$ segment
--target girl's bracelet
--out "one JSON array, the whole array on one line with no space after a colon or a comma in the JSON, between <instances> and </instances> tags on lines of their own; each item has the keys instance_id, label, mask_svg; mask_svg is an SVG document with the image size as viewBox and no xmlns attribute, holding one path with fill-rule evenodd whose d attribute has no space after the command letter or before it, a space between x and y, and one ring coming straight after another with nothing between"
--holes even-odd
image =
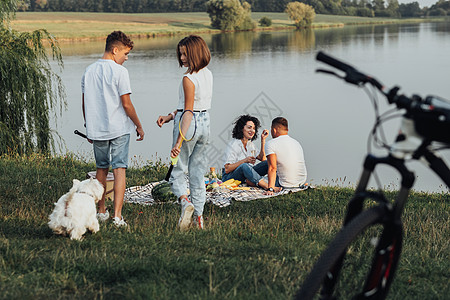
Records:
<instances>
[{"instance_id":1,"label":"girl's bracelet","mask_svg":"<svg viewBox=\"0 0 450 300\"><path fill-rule=\"evenodd\" d=\"M176 119L175 118L175 114L172 112L171 112L168 114L172 116L172 120Z\"/></svg>"}]
</instances>

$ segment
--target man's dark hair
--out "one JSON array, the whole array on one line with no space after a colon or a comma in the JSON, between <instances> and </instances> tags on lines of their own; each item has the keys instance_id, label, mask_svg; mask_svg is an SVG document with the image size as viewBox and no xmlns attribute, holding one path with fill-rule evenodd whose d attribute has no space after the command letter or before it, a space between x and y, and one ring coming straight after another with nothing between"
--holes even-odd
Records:
<instances>
[{"instance_id":1,"label":"man's dark hair","mask_svg":"<svg viewBox=\"0 0 450 300\"><path fill-rule=\"evenodd\" d=\"M288 120L283 117L276 117L272 122L272 127L281 127L286 130L288 130Z\"/></svg>"},{"instance_id":2,"label":"man's dark hair","mask_svg":"<svg viewBox=\"0 0 450 300\"><path fill-rule=\"evenodd\" d=\"M120 31L115 31L108 35L108 36L106 40L106 44L105 49L106 52L112 52L113 48L116 47L120 47L118 48L125 46L131 48L129 49L133 49L134 45L134 42L124 33Z\"/></svg>"},{"instance_id":3,"label":"man's dark hair","mask_svg":"<svg viewBox=\"0 0 450 300\"><path fill-rule=\"evenodd\" d=\"M243 138L244 137L243 132L243 130L248 121L250 121L254 123L255 127L255 133L252 139L251 138L252 141L256 139L258 134L258 130L260 127L260 121L255 117L248 115L241 115L234 123L235 125L232 131L232 137L239 140Z\"/></svg>"}]
</instances>

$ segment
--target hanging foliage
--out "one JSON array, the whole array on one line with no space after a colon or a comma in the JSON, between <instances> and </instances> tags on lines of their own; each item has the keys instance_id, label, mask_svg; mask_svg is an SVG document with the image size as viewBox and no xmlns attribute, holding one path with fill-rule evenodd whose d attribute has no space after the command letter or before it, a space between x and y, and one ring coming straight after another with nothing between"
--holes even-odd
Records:
<instances>
[{"instance_id":1,"label":"hanging foliage","mask_svg":"<svg viewBox=\"0 0 450 300\"><path fill-rule=\"evenodd\" d=\"M49 124L51 112L61 112L66 105L64 88L60 77L52 71L48 56L49 51L59 67L64 67L59 47L55 38L45 30L38 30L31 32L19 32L11 29L6 19L12 14L10 10L14 5L15 1L0 0L0 16L2 20L0 27L0 154L10 152L23 153L40 152L49 153L54 147L51 129Z\"/></svg>"}]
</instances>

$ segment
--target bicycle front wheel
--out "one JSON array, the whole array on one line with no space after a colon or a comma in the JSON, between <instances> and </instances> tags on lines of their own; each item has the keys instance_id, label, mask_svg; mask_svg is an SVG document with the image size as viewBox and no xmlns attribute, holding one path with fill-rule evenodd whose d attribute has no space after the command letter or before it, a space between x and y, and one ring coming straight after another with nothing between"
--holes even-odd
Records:
<instances>
[{"instance_id":1,"label":"bicycle front wheel","mask_svg":"<svg viewBox=\"0 0 450 300\"><path fill-rule=\"evenodd\" d=\"M347 250L364 231L371 227L377 227L382 226L381 230L377 228L374 230L377 237L381 235L369 271L363 273L368 273L363 291L355 299L384 299L394 274L401 249L401 226L395 230L391 227L383 223L383 219L386 215L386 208L381 206L377 206L364 211L354 218L344 227L340 231L322 254L295 296L295 299L309 300L314 298L322 286L320 299L335 299L334 294L335 285L338 285L338 277ZM357 262L358 272L362 266ZM367 258L366 252L361 257ZM348 294L345 298L349 299Z\"/></svg>"}]
</instances>

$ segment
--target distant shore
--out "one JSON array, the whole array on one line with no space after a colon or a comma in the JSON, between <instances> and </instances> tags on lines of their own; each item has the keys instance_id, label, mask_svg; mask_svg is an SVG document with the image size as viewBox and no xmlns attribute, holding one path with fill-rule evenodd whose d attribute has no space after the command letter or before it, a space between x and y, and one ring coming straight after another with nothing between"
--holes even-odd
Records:
<instances>
[{"instance_id":1,"label":"distant shore","mask_svg":"<svg viewBox=\"0 0 450 300\"><path fill-rule=\"evenodd\" d=\"M103 13L51 12L18 12L15 19L11 23L11 27L16 30L29 32L38 29L45 29L56 37L60 42L104 39L109 33L115 30L121 30L134 38L152 38L160 36L167 36L197 33L218 33L222 31L211 28L208 13L157 13L135 14ZM348 25L362 25L417 22L423 22L428 19L407 19L375 18L328 15L316 15L312 28L342 27ZM269 13L253 12L252 17L256 23L264 16L272 18L272 26L268 27L257 26L254 31L289 30L294 30L295 26L285 13Z\"/></svg>"}]
</instances>

